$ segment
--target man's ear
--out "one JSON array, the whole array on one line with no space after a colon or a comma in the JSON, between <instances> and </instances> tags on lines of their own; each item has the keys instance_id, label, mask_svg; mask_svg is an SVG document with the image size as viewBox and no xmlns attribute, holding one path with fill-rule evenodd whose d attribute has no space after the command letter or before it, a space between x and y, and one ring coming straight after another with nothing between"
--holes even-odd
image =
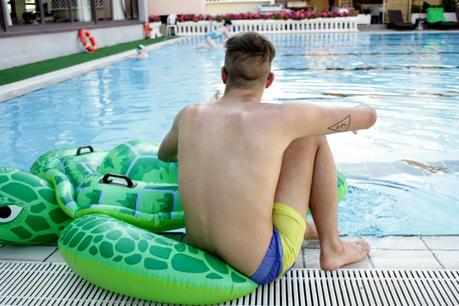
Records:
<instances>
[{"instance_id":1,"label":"man's ear","mask_svg":"<svg viewBox=\"0 0 459 306\"><path fill-rule=\"evenodd\" d=\"M270 72L266 83L266 87L264 88L269 88L272 84L274 81L275 77L274 73Z\"/></svg>"},{"instance_id":2,"label":"man's ear","mask_svg":"<svg viewBox=\"0 0 459 306\"><path fill-rule=\"evenodd\" d=\"M226 68L223 66L221 69L221 78L224 84L228 83L227 82L228 74Z\"/></svg>"}]
</instances>

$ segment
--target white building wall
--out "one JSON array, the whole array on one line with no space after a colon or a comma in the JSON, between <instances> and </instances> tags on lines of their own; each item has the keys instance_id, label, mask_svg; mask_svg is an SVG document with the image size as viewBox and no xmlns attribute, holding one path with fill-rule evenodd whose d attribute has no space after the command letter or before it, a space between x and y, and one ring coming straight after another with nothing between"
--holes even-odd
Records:
<instances>
[{"instance_id":1,"label":"white building wall","mask_svg":"<svg viewBox=\"0 0 459 306\"><path fill-rule=\"evenodd\" d=\"M148 0L148 9L149 15L191 14L209 14L213 15L220 14L234 13L257 12L260 4L272 4L276 2L273 0L212 0L208 1L204 0Z\"/></svg>"},{"instance_id":2,"label":"white building wall","mask_svg":"<svg viewBox=\"0 0 459 306\"><path fill-rule=\"evenodd\" d=\"M28 36L21 36L2 38L0 40L0 70L12 67L63 56L85 51L79 39L77 29L70 32L65 32L42 34L36 34ZM95 39L98 48L104 47L126 42L142 39L144 38L144 29L143 24L105 28L91 29L90 31Z\"/></svg>"},{"instance_id":3,"label":"white building wall","mask_svg":"<svg viewBox=\"0 0 459 306\"><path fill-rule=\"evenodd\" d=\"M148 0L148 9L149 15L155 15L186 14L201 14L205 12L205 0Z\"/></svg>"},{"instance_id":4,"label":"white building wall","mask_svg":"<svg viewBox=\"0 0 459 306\"><path fill-rule=\"evenodd\" d=\"M268 0L266 1L259 1L235 2L237 1L232 2L228 1L224 2L225 1L217 2L208 2L206 5L206 14L214 15L223 14L234 13L259 12L259 6L263 4L269 4L272 2Z\"/></svg>"}]
</instances>

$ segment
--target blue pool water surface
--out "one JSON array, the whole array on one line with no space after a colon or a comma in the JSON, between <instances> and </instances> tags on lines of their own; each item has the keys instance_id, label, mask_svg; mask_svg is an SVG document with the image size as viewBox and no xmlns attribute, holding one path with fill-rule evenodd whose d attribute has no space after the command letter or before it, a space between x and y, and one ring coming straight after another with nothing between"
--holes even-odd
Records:
<instances>
[{"instance_id":1,"label":"blue pool water surface","mask_svg":"<svg viewBox=\"0 0 459 306\"><path fill-rule=\"evenodd\" d=\"M347 235L410 235L459 234L459 33L441 33L429 34L416 33L399 35L353 34L278 35L270 36L277 49L277 56L273 64L276 80L274 86L266 92L264 100L279 103L314 103L331 106L352 106L362 102L377 108L379 118L375 127L355 135L348 133L330 136L329 140L339 169L349 178L350 192L340 206L339 213L341 233ZM210 50L195 48L203 42L195 37L150 53L149 60L130 59L0 104L0 165L27 170L40 154L58 147L75 147L89 144L101 149L109 149L129 139L144 138L160 142L168 130L176 113L188 103L208 101L224 89L218 76L224 55L224 49Z\"/></svg>"}]
</instances>

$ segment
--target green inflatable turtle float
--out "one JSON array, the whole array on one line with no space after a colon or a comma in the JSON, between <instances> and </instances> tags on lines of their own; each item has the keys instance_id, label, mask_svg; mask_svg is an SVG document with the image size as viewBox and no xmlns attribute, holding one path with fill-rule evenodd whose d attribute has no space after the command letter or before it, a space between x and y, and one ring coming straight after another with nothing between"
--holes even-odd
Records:
<instances>
[{"instance_id":1,"label":"green inflatable turtle float","mask_svg":"<svg viewBox=\"0 0 459 306\"><path fill-rule=\"evenodd\" d=\"M231 300L256 290L257 284L221 260L207 253L183 243L161 236L158 232L185 227L184 216L177 184L177 164L161 162L156 156L157 146L148 141L134 140L121 145L108 152L95 152L91 146L76 149L55 150L41 156L33 165L30 173L7 168L0 168L0 242L16 244L40 244L56 242L63 257L73 270L87 280L106 289L138 298L165 303L194 304L210 304ZM341 200L347 190L347 183L342 175L338 173L338 192Z\"/></svg>"}]
</instances>

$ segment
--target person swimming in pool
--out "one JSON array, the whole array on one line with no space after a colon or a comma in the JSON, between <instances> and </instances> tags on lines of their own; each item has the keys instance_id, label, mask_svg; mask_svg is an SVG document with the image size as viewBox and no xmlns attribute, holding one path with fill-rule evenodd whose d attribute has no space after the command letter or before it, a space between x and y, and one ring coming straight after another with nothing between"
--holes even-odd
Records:
<instances>
[{"instance_id":1,"label":"person swimming in pool","mask_svg":"<svg viewBox=\"0 0 459 306\"><path fill-rule=\"evenodd\" d=\"M208 46L212 48L216 48L217 47L216 40L220 38L223 38L228 39L230 30L231 30L232 24L231 20L226 20L225 18L223 25L219 30L211 32L205 35L205 40Z\"/></svg>"},{"instance_id":2,"label":"person swimming in pool","mask_svg":"<svg viewBox=\"0 0 459 306\"><path fill-rule=\"evenodd\" d=\"M373 108L363 105L355 107L327 108L312 104L283 104L261 103L263 93L275 80L270 66L275 56L275 48L269 40L257 33L244 33L232 37L228 40L224 66L221 70L221 77L226 87L223 95L216 103L192 104L185 107L177 114L172 127L160 145L158 157L165 161L179 161L179 188L185 212L187 243L212 253L221 258L259 284L269 283L282 276L294 263L307 232L306 219L307 209L311 210L320 243L320 267L325 270L334 270L348 264L362 260L370 252L369 244L363 240L343 241L339 238L337 223L337 175L335 163L326 138L327 134L360 130L369 128L376 122L376 113Z\"/></svg>"},{"instance_id":3,"label":"person swimming in pool","mask_svg":"<svg viewBox=\"0 0 459 306\"><path fill-rule=\"evenodd\" d=\"M148 57L149 57L145 46L141 44L140 44L136 47L135 51L136 49L138 59L148 59Z\"/></svg>"}]
</instances>

